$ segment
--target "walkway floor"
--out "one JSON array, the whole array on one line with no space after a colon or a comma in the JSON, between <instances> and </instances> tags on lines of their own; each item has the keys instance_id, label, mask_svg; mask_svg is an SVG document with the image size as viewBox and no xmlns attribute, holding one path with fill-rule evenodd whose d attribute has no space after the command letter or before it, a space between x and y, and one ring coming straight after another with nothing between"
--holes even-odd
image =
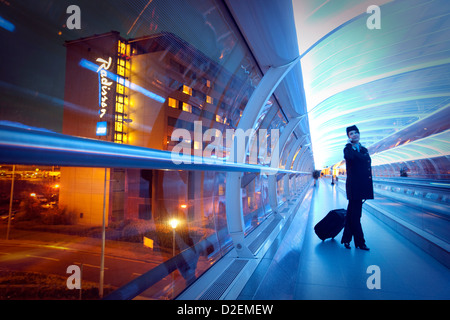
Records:
<instances>
[{"instance_id":1,"label":"walkway floor","mask_svg":"<svg viewBox=\"0 0 450 320\"><path fill-rule=\"evenodd\" d=\"M353 241L351 250L345 249L340 243L342 232L333 240L327 240L323 242L315 235L313 227L319 221L331 210L337 208L346 208L347 204L346 195L330 184L329 180L320 179L313 195L310 214L298 265L295 269L289 271L296 274L296 283L289 295L294 299L355 299L450 299L450 270L410 242L395 232L383 223L363 210L362 223L367 245L372 249L368 252L354 248ZM267 299L281 299L274 294L275 290L265 290L266 286L262 282L255 297ZM276 272L272 272L264 277L263 282L274 283L277 277ZM378 274L380 289L369 289L366 282L373 283ZM379 268L379 273L370 270L369 266L375 266Z\"/></svg>"}]
</instances>

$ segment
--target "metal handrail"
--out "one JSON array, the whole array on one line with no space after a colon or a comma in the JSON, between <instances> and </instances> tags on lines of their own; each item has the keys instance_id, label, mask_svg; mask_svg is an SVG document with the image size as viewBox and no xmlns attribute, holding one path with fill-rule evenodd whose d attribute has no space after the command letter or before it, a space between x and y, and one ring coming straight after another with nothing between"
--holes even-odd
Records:
<instances>
[{"instance_id":1,"label":"metal handrail","mask_svg":"<svg viewBox=\"0 0 450 320\"><path fill-rule=\"evenodd\" d=\"M262 172L270 174L278 173L287 174L310 174L306 172L294 171L266 166L242 163L236 163L213 158L208 158L193 156L177 155L177 159L183 163L175 164L170 151L159 150L115 143L93 139L77 137L53 132L43 131L34 128L30 129L0 124L0 163L5 164L38 165L53 165L77 167L124 168L157 169L188 170L232 172Z\"/></svg>"},{"instance_id":2,"label":"metal handrail","mask_svg":"<svg viewBox=\"0 0 450 320\"><path fill-rule=\"evenodd\" d=\"M413 189L416 188L421 188L422 190L444 192L448 192L450 188L450 182L447 180L438 180L409 178L405 177L398 178L377 178L372 181L375 183L390 185L393 185L397 187Z\"/></svg>"}]
</instances>

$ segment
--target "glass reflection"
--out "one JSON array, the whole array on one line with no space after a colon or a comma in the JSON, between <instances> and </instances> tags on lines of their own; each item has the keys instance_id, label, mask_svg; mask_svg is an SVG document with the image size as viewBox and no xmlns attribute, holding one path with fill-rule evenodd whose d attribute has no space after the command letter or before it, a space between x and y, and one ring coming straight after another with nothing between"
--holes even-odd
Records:
<instances>
[{"instance_id":1,"label":"glass reflection","mask_svg":"<svg viewBox=\"0 0 450 320\"><path fill-rule=\"evenodd\" d=\"M77 0L70 3L81 8L81 29L70 29L66 26L68 1L45 0L37 4L33 0L2 2L2 27L10 30L1 33L2 42L9 44L2 52L2 71L0 75L1 121L8 121L76 136L135 146L171 151L180 141L171 138L175 129L186 129L194 138L194 121L200 121L203 135L209 128L224 133L226 129L237 129L245 105L263 76L224 3L211 0L167 1L130 1L116 0L97 2ZM227 228L225 197L225 173L114 168L96 168L62 167L44 167L17 168L12 209L11 239L47 246L36 257L18 270L25 272L51 273L66 278L65 269L57 270L50 264L58 260L62 264L83 266L83 283L98 292L102 215L106 212L106 247L104 277L104 295L159 266L167 267L173 260L176 266L141 295L147 299L172 299L232 248ZM248 232L268 216L267 177L255 175L243 187L243 202ZM277 102L273 98L259 118L258 128L281 128L288 122ZM9 198L12 166L1 167L2 230L6 232L8 216L5 212ZM210 156L227 157L230 151L223 142ZM189 141L192 154L208 147L209 140L202 145ZM2 259L2 266L16 266L18 255ZM259 164L270 164L270 152L257 159ZM98 294L88 294L86 289L85 299L98 299ZM66 291L65 282L60 282L61 290ZM6 21L11 21L15 28L10 28Z\"/></svg>"}]
</instances>

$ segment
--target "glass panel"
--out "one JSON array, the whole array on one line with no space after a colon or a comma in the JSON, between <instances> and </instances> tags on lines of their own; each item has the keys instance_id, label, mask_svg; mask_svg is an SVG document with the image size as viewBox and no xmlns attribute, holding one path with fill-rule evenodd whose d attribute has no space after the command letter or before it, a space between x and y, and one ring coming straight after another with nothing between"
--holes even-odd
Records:
<instances>
[{"instance_id":1,"label":"glass panel","mask_svg":"<svg viewBox=\"0 0 450 320\"><path fill-rule=\"evenodd\" d=\"M381 177L405 177L435 180L446 180L450 179L450 170L449 172L450 161L448 156L444 157L439 157L419 160L394 163L387 165L374 166L373 168L374 176Z\"/></svg>"},{"instance_id":2,"label":"glass panel","mask_svg":"<svg viewBox=\"0 0 450 320\"><path fill-rule=\"evenodd\" d=\"M9 44L1 51L0 94L0 123L14 123L79 137L168 151L185 145L190 154L211 157L226 158L230 152L226 143L226 129L237 129L244 108L262 77L261 72L228 10L223 2L213 0L135 1L115 0L95 2L84 0L66 1L54 0L24 1L1 2L0 42ZM225 199L225 172L152 170L135 168L107 168L105 193L105 168L15 166L3 164L0 168L1 206L1 236L46 247L34 256L21 272L38 272L44 275L56 274L64 280L57 290L74 295L65 285L67 265L83 266L84 299L97 299L99 294L88 293L87 287L98 288L103 210L106 216L106 250L104 276L104 295L158 266L165 266L175 255L176 271L172 270L142 295L152 299L172 299L230 249L232 244L227 227ZM251 228L258 226L268 213L267 177L258 175L243 188L245 196L245 218ZM272 99L259 120L257 128L280 128L287 122L279 105ZM8 219L12 175L16 176L12 206L12 220ZM18 271L14 257L1 264ZM268 153L257 159L258 163L267 163ZM43 298L55 299L55 291Z\"/></svg>"},{"instance_id":3,"label":"glass panel","mask_svg":"<svg viewBox=\"0 0 450 320\"><path fill-rule=\"evenodd\" d=\"M295 134L296 133L291 133L289 137L283 150L282 151L282 155L280 161L280 167L287 169L291 169L289 167L289 165L291 165L286 163L287 159L289 156L290 152L294 152L294 150L292 150L293 145L297 142L297 138Z\"/></svg>"},{"instance_id":4,"label":"glass panel","mask_svg":"<svg viewBox=\"0 0 450 320\"><path fill-rule=\"evenodd\" d=\"M1 32L2 40L9 43L8 48L1 53L5 62L8 56L8 64L2 64L1 82L2 104L1 119L74 135L159 149L170 150L176 142L171 140L172 132L178 128L188 129L193 137L193 121L201 121L203 132L214 127L222 133L237 126L246 103L261 79L261 74L241 35L223 4L212 0L166 1L158 0L147 2L113 0L95 5L92 1L79 0L72 2L81 12L80 28L71 25L78 17L66 13L68 4L60 1L45 0L38 5L32 0L2 4L2 18L12 27ZM225 143L216 153L226 156Z\"/></svg>"},{"instance_id":5,"label":"glass panel","mask_svg":"<svg viewBox=\"0 0 450 320\"><path fill-rule=\"evenodd\" d=\"M231 240L227 230L224 200L225 189L224 174L214 172L60 167L29 166L13 166L3 165L0 183L2 198L1 207L2 215L0 236L24 244L13 250L15 254L7 259L2 259L2 267L25 273L32 272L45 278L49 272L58 275L61 286L43 294L43 298L52 299L61 292L61 298L74 298L74 292L66 289L66 268L71 265L83 266L83 291L86 299L98 299L103 210L105 210L106 242L104 277L104 295L121 286L177 255L177 270L162 278L153 286L143 293L142 297L157 299L171 299L182 291L230 249ZM9 194L14 167L14 183L11 221L8 226ZM24 259L28 261L18 270L16 264ZM261 202L258 195L254 203Z\"/></svg>"},{"instance_id":6,"label":"glass panel","mask_svg":"<svg viewBox=\"0 0 450 320\"><path fill-rule=\"evenodd\" d=\"M277 174L277 193L278 205L279 205L285 201L287 200L285 194L284 189L284 183L283 179L284 175L283 174L279 174L278 176Z\"/></svg>"}]
</instances>

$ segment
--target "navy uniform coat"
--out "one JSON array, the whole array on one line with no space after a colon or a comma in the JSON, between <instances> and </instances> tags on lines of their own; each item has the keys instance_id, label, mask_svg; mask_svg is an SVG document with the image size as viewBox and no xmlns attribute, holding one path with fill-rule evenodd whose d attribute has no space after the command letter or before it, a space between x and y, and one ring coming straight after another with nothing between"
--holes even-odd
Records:
<instances>
[{"instance_id":1,"label":"navy uniform coat","mask_svg":"<svg viewBox=\"0 0 450 320\"><path fill-rule=\"evenodd\" d=\"M372 178L371 159L367 149L364 147L360 146L360 152L353 149L350 143L344 147L344 157L346 161L347 178L346 183L347 200L366 199L374 199Z\"/></svg>"}]
</instances>

